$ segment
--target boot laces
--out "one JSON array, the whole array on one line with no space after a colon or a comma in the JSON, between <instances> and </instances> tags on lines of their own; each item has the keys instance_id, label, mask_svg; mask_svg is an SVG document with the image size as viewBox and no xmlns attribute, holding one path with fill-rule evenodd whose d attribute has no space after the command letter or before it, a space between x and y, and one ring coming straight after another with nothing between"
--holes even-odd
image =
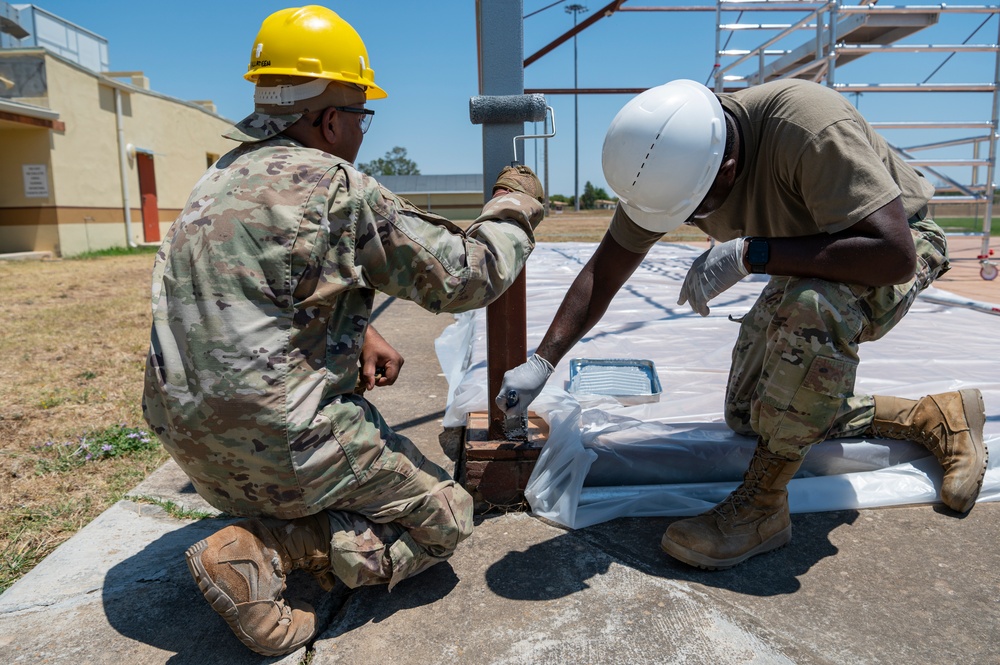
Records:
<instances>
[{"instance_id":1,"label":"boot laces","mask_svg":"<svg viewBox=\"0 0 1000 665\"><path fill-rule=\"evenodd\" d=\"M712 512L716 513L721 519L728 522L730 518L737 519L741 508L753 503L755 497L763 491L761 484L767 473L767 461L755 455L745 474L743 482L721 503L714 508Z\"/></svg>"},{"instance_id":2,"label":"boot laces","mask_svg":"<svg viewBox=\"0 0 1000 665\"><path fill-rule=\"evenodd\" d=\"M946 443L947 437L934 435L936 434L913 426L905 427L880 427L872 423L871 430L875 437L908 440L923 446L937 455L945 455L949 453Z\"/></svg>"},{"instance_id":3,"label":"boot laces","mask_svg":"<svg viewBox=\"0 0 1000 665\"><path fill-rule=\"evenodd\" d=\"M279 594L283 592L287 587L287 577L280 555L275 552L270 560L275 574L281 579L281 587L279 591Z\"/></svg>"},{"instance_id":4,"label":"boot laces","mask_svg":"<svg viewBox=\"0 0 1000 665\"><path fill-rule=\"evenodd\" d=\"M754 464L748 470L746 479L721 503L712 510L725 521L729 521L730 517L734 519L739 516L739 508L752 501L755 496L760 492L760 478L759 471Z\"/></svg>"}]
</instances>

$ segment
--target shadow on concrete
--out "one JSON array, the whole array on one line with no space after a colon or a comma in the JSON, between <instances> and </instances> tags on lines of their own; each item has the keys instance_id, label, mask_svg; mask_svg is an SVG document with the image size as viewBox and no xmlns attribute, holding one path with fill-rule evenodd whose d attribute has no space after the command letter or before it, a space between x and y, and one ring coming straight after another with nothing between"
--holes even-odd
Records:
<instances>
[{"instance_id":1,"label":"shadow on concrete","mask_svg":"<svg viewBox=\"0 0 1000 665\"><path fill-rule=\"evenodd\" d=\"M392 424L392 429L397 432L426 423L442 419L445 413L442 409L441 410L430 413L398 423Z\"/></svg>"},{"instance_id":2,"label":"shadow on concrete","mask_svg":"<svg viewBox=\"0 0 1000 665\"><path fill-rule=\"evenodd\" d=\"M570 532L531 546L523 551L511 551L489 567L484 575L488 588L501 597L516 600L548 601L568 596L589 588L588 580L606 573L614 559L614 555L606 556L579 539L579 532Z\"/></svg>"},{"instance_id":3,"label":"shadow on concrete","mask_svg":"<svg viewBox=\"0 0 1000 665\"><path fill-rule=\"evenodd\" d=\"M102 591L104 612L110 625L123 636L167 652L163 662L173 665L203 665L207 663L239 665L271 661L243 647L228 626L203 597L187 568L184 553L189 546L229 524L234 520L207 519L195 522L165 534L136 554L110 569L106 576ZM344 594L326 593L305 573L296 570L288 579L286 599L306 601L316 608L320 625L328 624L343 602Z\"/></svg>"},{"instance_id":4,"label":"shadow on concrete","mask_svg":"<svg viewBox=\"0 0 1000 665\"><path fill-rule=\"evenodd\" d=\"M377 624L386 620L397 612L430 605L444 598L455 588L459 580L452 567L447 561L433 566L416 576L402 581L390 592L385 585L361 587L351 592L348 600L334 619L318 637L323 640L334 639L369 623Z\"/></svg>"},{"instance_id":5,"label":"shadow on concrete","mask_svg":"<svg viewBox=\"0 0 1000 665\"><path fill-rule=\"evenodd\" d=\"M937 503L932 506L933 511L938 514L947 516L947 517L961 521L967 518L971 515L971 512L960 513L941 503Z\"/></svg>"},{"instance_id":6,"label":"shadow on concrete","mask_svg":"<svg viewBox=\"0 0 1000 665\"><path fill-rule=\"evenodd\" d=\"M234 521L230 519L207 519L197 521L164 534L140 551L109 570L102 589L103 607L108 623L123 636L166 652L163 662L178 665L230 664L237 665L277 661L254 653L239 642L225 622L206 601L189 573L184 556L188 547ZM341 586L328 594L306 573L294 570L289 576L284 597L292 602L305 601L317 610L318 638L332 638L369 623L380 623L398 611L429 605L448 595L459 581L450 564L445 562L400 583L389 593L384 585L349 590Z\"/></svg>"},{"instance_id":7,"label":"shadow on concrete","mask_svg":"<svg viewBox=\"0 0 1000 665\"><path fill-rule=\"evenodd\" d=\"M773 596L795 593L800 587L799 577L824 558L837 554L838 550L830 541L830 533L840 526L852 524L859 516L856 510L792 515L793 541L789 546L754 557L731 569L718 571L707 571L691 567L668 556L659 548L662 534L673 519L663 518L623 518L586 528L572 531L535 545L522 552L511 552L487 569L486 578L489 588L500 596L523 600L549 600L570 595L588 587L588 580L607 571L612 562L623 563L645 574L673 580L682 580L753 596ZM607 556L579 556L583 551L595 548Z\"/></svg>"}]
</instances>

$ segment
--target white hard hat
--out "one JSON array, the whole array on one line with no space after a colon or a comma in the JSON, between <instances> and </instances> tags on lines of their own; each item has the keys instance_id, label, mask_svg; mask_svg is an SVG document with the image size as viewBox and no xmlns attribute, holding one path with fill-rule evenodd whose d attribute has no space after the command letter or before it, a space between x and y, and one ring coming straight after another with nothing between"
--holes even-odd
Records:
<instances>
[{"instance_id":1,"label":"white hard hat","mask_svg":"<svg viewBox=\"0 0 1000 665\"><path fill-rule=\"evenodd\" d=\"M649 89L630 100L618 113L608 128L602 151L602 166L607 183L617 195L624 210L635 223L651 231L664 233L676 228L689 218L707 194L717 174L723 158L726 134L725 120L722 107L716 96L705 86L691 80L680 79Z\"/></svg>"}]
</instances>

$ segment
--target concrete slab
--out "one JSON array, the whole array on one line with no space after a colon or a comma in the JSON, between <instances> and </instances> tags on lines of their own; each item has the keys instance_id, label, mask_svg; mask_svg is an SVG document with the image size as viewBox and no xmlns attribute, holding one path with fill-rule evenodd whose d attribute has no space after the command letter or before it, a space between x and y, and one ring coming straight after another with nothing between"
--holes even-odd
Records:
<instances>
[{"instance_id":1,"label":"concrete slab","mask_svg":"<svg viewBox=\"0 0 1000 665\"><path fill-rule=\"evenodd\" d=\"M645 574L687 584L706 595L708 605L733 607L759 618L781 643L797 645L796 663L835 662L843 665L869 663L1000 663L1000 615L996 612L1000 594L1000 559L993 544L1000 529L1000 504L981 504L963 518L940 506L927 506L793 515L793 544L778 551L756 557L729 571L703 571L686 566L659 552L659 539L671 519L620 519L573 533Z\"/></svg>"},{"instance_id":2,"label":"concrete slab","mask_svg":"<svg viewBox=\"0 0 1000 665\"><path fill-rule=\"evenodd\" d=\"M265 659L243 647L205 601L187 569L183 554L189 546L229 523L219 520L186 521L170 517L161 507L121 501L97 518L0 596L0 662L7 664L40 662L106 665L169 663L178 664L246 664L263 662L300 663L306 654L305 647L279 660ZM296 595L317 603L317 608L328 621L341 598L330 594L321 598L318 587L309 587L312 580L299 578L306 593Z\"/></svg>"},{"instance_id":3,"label":"concrete slab","mask_svg":"<svg viewBox=\"0 0 1000 665\"><path fill-rule=\"evenodd\" d=\"M473 535L449 562L398 585L391 594L378 587L360 590L315 645L312 665L379 661L405 644L407 662L520 664L559 663L647 664L678 662L701 663L794 663L785 646L752 615L728 603L717 603L687 583L652 575L625 563L576 533L569 533L519 512L480 521Z\"/></svg>"},{"instance_id":4,"label":"concrete slab","mask_svg":"<svg viewBox=\"0 0 1000 665\"><path fill-rule=\"evenodd\" d=\"M137 497L152 497L188 510L210 510L174 465L167 464L130 494L137 499L119 502L63 545L0 597L0 663L189 664L406 662L491 665L531 663L756 663L937 665L949 662L1000 664L1000 552L996 546L1000 525L1000 504L980 504L964 519L934 506L794 515L794 544L728 571L702 572L672 561L658 550L668 518L624 519L569 532L519 512L481 517L475 532L450 561L394 588L368 587L346 594L322 594L307 576L292 577L288 593L316 604L324 629L313 645L281 659L264 659L244 648L204 600L186 569L184 550L229 522L223 519L186 520L170 516L161 506L139 503ZM425 454L450 463L449 434L438 425L445 394L430 344L448 320L396 301L375 322L393 344L407 345L404 378L411 372L417 384L373 396L390 423L403 426Z\"/></svg>"},{"instance_id":5,"label":"concrete slab","mask_svg":"<svg viewBox=\"0 0 1000 665\"><path fill-rule=\"evenodd\" d=\"M0 261L12 261L35 260L51 260L53 257L51 251L28 251L24 252L0 253Z\"/></svg>"},{"instance_id":6,"label":"concrete slab","mask_svg":"<svg viewBox=\"0 0 1000 665\"><path fill-rule=\"evenodd\" d=\"M188 478L176 463L171 460L163 465L132 490L126 494L126 498L140 501L147 499L161 502L166 505L172 504L180 511L202 513L207 516L218 516L221 512L213 507L198 494Z\"/></svg>"}]
</instances>

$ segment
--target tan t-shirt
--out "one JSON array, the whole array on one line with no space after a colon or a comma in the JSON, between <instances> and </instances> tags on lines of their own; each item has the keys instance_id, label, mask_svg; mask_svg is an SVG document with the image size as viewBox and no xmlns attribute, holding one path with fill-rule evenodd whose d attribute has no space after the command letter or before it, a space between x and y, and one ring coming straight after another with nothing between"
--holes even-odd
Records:
<instances>
[{"instance_id":1,"label":"tan t-shirt","mask_svg":"<svg viewBox=\"0 0 1000 665\"><path fill-rule=\"evenodd\" d=\"M837 232L846 229L901 195L907 217L919 211L934 194L934 188L922 175L900 159L841 93L821 85L799 80L783 80L719 96L722 106L736 117L741 127L744 164L725 203L714 213L694 223L708 235L723 242L741 236L787 237ZM608 231L619 244L634 252L645 253L662 235L634 225L619 207Z\"/></svg>"}]
</instances>

